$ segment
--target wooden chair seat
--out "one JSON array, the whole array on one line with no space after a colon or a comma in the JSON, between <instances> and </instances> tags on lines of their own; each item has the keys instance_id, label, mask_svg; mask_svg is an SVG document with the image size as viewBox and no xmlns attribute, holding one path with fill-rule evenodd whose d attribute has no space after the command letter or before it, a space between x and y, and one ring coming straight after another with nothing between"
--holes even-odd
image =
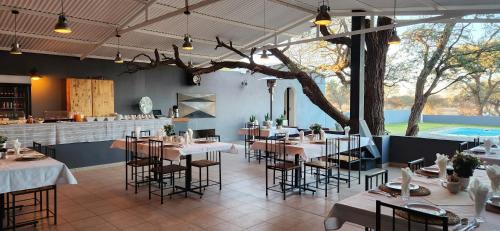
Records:
<instances>
[{"instance_id":1,"label":"wooden chair seat","mask_svg":"<svg viewBox=\"0 0 500 231\"><path fill-rule=\"evenodd\" d=\"M127 165L131 166L136 167L148 166L150 164L148 159L135 159L137 160L132 160L128 162L127 161Z\"/></svg>"},{"instance_id":2,"label":"wooden chair seat","mask_svg":"<svg viewBox=\"0 0 500 231\"><path fill-rule=\"evenodd\" d=\"M184 166L172 164L173 165L165 165L160 168L156 167L151 169L151 172L158 173L162 172L164 174L172 173L176 172L185 171L187 168Z\"/></svg>"},{"instance_id":3,"label":"wooden chair seat","mask_svg":"<svg viewBox=\"0 0 500 231\"><path fill-rule=\"evenodd\" d=\"M295 165L293 162L282 162L274 164L268 166L268 169L276 170L281 171L288 170L286 171L291 170L299 168L300 166Z\"/></svg>"},{"instance_id":4,"label":"wooden chair seat","mask_svg":"<svg viewBox=\"0 0 500 231\"><path fill-rule=\"evenodd\" d=\"M327 162L319 160L315 160L317 161L313 161L304 163L305 166L317 168L326 169L332 169L337 167L338 166L334 163L328 163L328 168L327 166Z\"/></svg>"},{"instance_id":5,"label":"wooden chair seat","mask_svg":"<svg viewBox=\"0 0 500 231\"><path fill-rule=\"evenodd\" d=\"M191 165L195 167L201 167L199 168L213 166L218 165L221 163L216 161L204 159L202 160L196 160L191 162Z\"/></svg>"}]
</instances>

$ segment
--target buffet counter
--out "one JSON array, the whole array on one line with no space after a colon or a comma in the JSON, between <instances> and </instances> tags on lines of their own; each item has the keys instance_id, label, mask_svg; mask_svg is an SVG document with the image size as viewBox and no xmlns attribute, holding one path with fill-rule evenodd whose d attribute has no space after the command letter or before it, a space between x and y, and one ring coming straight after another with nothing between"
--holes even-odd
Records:
<instances>
[{"instance_id":1,"label":"buffet counter","mask_svg":"<svg viewBox=\"0 0 500 231\"><path fill-rule=\"evenodd\" d=\"M20 124L0 126L0 135L5 136L10 140L18 139L21 143L23 147L27 146L31 146L33 141L41 143L44 145L67 144L73 143L96 142L114 140L123 138L127 135L131 134L135 127L141 127L141 130L150 130L153 136L165 125L173 123L171 118L161 118L159 119L131 120L92 122L65 122L55 123L33 124Z\"/></svg>"}]
</instances>

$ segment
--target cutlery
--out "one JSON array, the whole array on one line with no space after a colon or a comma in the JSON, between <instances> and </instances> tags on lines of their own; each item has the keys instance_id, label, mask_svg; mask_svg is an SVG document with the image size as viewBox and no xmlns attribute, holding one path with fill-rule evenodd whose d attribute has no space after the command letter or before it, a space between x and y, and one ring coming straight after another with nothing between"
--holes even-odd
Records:
<instances>
[{"instance_id":1,"label":"cutlery","mask_svg":"<svg viewBox=\"0 0 500 231\"><path fill-rule=\"evenodd\" d=\"M392 193L389 193L381 191L375 190L371 189L373 190L368 190L369 193L381 195L389 197L395 197L397 196Z\"/></svg>"}]
</instances>

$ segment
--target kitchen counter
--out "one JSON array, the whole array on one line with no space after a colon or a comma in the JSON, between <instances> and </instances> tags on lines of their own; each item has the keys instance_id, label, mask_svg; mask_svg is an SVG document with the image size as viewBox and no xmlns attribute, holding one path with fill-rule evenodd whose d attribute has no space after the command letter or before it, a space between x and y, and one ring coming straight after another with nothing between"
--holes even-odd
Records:
<instances>
[{"instance_id":1,"label":"kitchen counter","mask_svg":"<svg viewBox=\"0 0 500 231\"><path fill-rule=\"evenodd\" d=\"M23 147L32 146L33 141L47 145L64 144L90 142L96 142L114 140L123 138L127 135L131 134L135 127L141 127L141 130L150 130L152 135L156 135L158 130L167 124L176 123L169 118L161 118L159 119L135 120L105 121L99 122L68 122L54 123L32 124L17 124L0 126L0 135L6 136L11 140L19 139Z\"/></svg>"}]
</instances>

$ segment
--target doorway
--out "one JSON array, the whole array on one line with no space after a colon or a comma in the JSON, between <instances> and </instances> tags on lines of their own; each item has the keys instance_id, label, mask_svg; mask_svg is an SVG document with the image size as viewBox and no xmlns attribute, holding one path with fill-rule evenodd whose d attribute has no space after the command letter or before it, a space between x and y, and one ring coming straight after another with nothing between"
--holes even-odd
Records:
<instances>
[{"instance_id":1,"label":"doorway","mask_svg":"<svg viewBox=\"0 0 500 231\"><path fill-rule=\"evenodd\" d=\"M285 90L284 95L284 112L283 114L286 119L288 122L288 126L296 126L296 115L295 104L296 106L295 99L295 90L291 87L289 87Z\"/></svg>"}]
</instances>

